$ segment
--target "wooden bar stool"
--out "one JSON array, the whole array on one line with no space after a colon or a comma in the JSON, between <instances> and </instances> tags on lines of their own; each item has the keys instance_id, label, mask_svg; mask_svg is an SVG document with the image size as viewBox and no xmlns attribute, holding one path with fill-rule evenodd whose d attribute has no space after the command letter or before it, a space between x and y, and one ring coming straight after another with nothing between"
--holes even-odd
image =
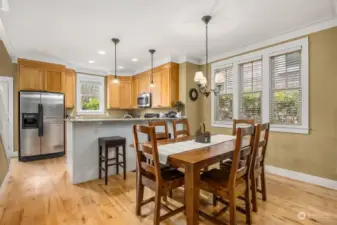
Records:
<instances>
[{"instance_id":1,"label":"wooden bar stool","mask_svg":"<svg viewBox=\"0 0 337 225\"><path fill-rule=\"evenodd\" d=\"M119 174L119 167L123 167L123 176L125 181L126 179L126 138L118 136L114 136L110 137L102 137L98 139L99 149L99 177L101 180L102 174L102 170L105 171L105 185L107 185L108 181L108 167L111 166L116 166L116 174ZM115 158L108 158L109 148L115 148L116 154L115 153ZM123 156L123 160L121 163L119 160L119 156ZM122 146L122 154L119 153L119 147ZM109 164L107 163L110 161L114 161L113 163ZM103 156L103 148L105 153ZM102 163L104 163L104 166L102 166Z\"/></svg>"}]
</instances>

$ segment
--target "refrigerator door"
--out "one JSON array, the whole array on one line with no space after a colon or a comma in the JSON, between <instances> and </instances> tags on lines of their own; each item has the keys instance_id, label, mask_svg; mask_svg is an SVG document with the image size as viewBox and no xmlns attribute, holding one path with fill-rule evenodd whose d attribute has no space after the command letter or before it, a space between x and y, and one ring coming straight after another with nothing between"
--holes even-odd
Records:
<instances>
[{"instance_id":1,"label":"refrigerator door","mask_svg":"<svg viewBox=\"0 0 337 225\"><path fill-rule=\"evenodd\" d=\"M43 134L41 137L41 154L48 154L60 152L64 152L64 95L57 93L41 93L41 101L43 112Z\"/></svg>"},{"instance_id":2,"label":"refrigerator door","mask_svg":"<svg viewBox=\"0 0 337 225\"><path fill-rule=\"evenodd\" d=\"M40 147L40 138L38 134L39 129L38 128L38 106L40 102L40 92L19 92L20 104L19 113L20 125L19 129L20 135L20 157L39 155L41 154Z\"/></svg>"}]
</instances>

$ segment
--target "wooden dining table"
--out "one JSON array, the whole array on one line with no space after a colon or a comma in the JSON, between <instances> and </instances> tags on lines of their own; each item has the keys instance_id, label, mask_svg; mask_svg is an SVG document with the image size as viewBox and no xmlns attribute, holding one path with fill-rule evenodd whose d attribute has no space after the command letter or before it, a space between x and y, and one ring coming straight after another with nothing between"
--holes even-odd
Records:
<instances>
[{"instance_id":1,"label":"wooden dining table","mask_svg":"<svg viewBox=\"0 0 337 225\"><path fill-rule=\"evenodd\" d=\"M195 225L199 223L199 210L200 178L200 170L229 158L232 157L234 151L235 145L235 139L229 141L213 145L208 147L196 149L191 150L175 154L169 155L167 160L167 164L171 165L177 168L184 168L185 172L185 201L186 209L187 225ZM163 140L158 140L157 142L158 146L163 145L186 141L195 139L195 137L182 137L182 138ZM243 145L249 144L249 142L244 141Z\"/></svg>"}]
</instances>

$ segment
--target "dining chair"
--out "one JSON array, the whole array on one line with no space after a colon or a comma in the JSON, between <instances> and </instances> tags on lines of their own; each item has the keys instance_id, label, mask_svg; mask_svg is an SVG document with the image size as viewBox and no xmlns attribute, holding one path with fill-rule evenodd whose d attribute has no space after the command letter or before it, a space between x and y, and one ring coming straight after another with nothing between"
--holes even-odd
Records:
<instances>
[{"instance_id":1,"label":"dining chair","mask_svg":"<svg viewBox=\"0 0 337 225\"><path fill-rule=\"evenodd\" d=\"M155 128L155 136L157 140L161 140L170 139L171 137L170 138L171 134L168 131L168 126L166 122L167 121L162 120L159 120L155 121L151 121L147 124L150 126L156 127ZM164 128L164 132L157 132L158 129L156 128L159 128L162 127Z\"/></svg>"},{"instance_id":2,"label":"dining chair","mask_svg":"<svg viewBox=\"0 0 337 225\"><path fill-rule=\"evenodd\" d=\"M157 141L155 137L155 128L146 126L137 125L133 125L133 133L137 159L137 186L136 215L141 215L141 207L150 202L155 201L154 220L154 225L158 225L162 221L185 210L185 206L173 210L167 206L161 203L161 198L165 196L171 190L184 185L184 174L177 169L168 167L161 168L160 165L157 145ZM154 191L156 196L146 200L143 200L144 194L144 188L145 186ZM144 145L139 142L138 133L150 136L150 145ZM160 216L160 211L162 205L168 212L167 214Z\"/></svg>"},{"instance_id":3,"label":"dining chair","mask_svg":"<svg viewBox=\"0 0 337 225\"><path fill-rule=\"evenodd\" d=\"M230 216L230 225L236 225L236 199L242 195L245 195L245 210L241 210L246 214L246 223L251 225L252 215L251 211L250 180L250 174L254 141L254 127L249 127L245 128L237 128L236 137L232 165L229 173L225 170L215 168L202 174L201 179L200 188L215 195L220 197L224 202L228 203ZM222 223L213 216L211 216L203 212L200 212L202 216L216 223ZM239 167L239 162L243 157L245 160L245 164L241 167ZM249 137L249 145L243 145L243 142L247 142L244 137ZM225 210L221 210L214 215L217 216Z\"/></svg>"},{"instance_id":4,"label":"dining chair","mask_svg":"<svg viewBox=\"0 0 337 225\"><path fill-rule=\"evenodd\" d=\"M264 165L266 153L268 142L269 136L270 124L269 123L265 123L263 124L259 124L256 126L255 133L255 138L253 155L252 162L251 178L252 184L252 195L253 211L256 212L258 211L257 198L257 192L261 192L263 201L267 201L267 192L266 187L265 170ZM261 190L257 188L259 187L258 183L259 179L261 182ZM261 138L262 133L264 132L263 138Z\"/></svg>"},{"instance_id":5,"label":"dining chair","mask_svg":"<svg viewBox=\"0 0 337 225\"><path fill-rule=\"evenodd\" d=\"M179 137L190 136L190 129L188 119L176 119L178 120L173 120L173 127L174 139L177 139ZM177 129L180 124L184 127L182 128L184 129L180 130Z\"/></svg>"}]
</instances>

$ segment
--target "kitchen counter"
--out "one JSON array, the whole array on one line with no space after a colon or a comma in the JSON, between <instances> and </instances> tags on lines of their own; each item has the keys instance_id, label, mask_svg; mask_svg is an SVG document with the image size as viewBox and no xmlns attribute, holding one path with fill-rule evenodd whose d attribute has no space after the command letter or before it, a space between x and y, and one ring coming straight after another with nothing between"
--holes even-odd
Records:
<instances>
[{"instance_id":1,"label":"kitchen counter","mask_svg":"<svg viewBox=\"0 0 337 225\"><path fill-rule=\"evenodd\" d=\"M178 118L115 118L107 117L103 117L101 118L71 118L65 119L66 121L71 122L103 122L107 121L117 122L122 121L120 122L127 121L145 121L162 120L175 120Z\"/></svg>"},{"instance_id":2,"label":"kitchen counter","mask_svg":"<svg viewBox=\"0 0 337 225\"><path fill-rule=\"evenodd\" d=\"M129 146L133 143L133 137L132 128L133 124L147 125L150 120L166 120L168 125L169 132L173 135L173 131L172 120L176 120L171 118L139 118L127 119L119 118L104 117L100 118L82 118L66 119L66 157L67 169L72 183L75 184L97 179L98 179L98 170L99 166L98 159L99 152L98 147L98 137L120 136L126 138L126 162L127 172L136 169L136 154L135 150ZM147 135L139 135L140 142L147 142ZM109 167L109 175L115 174L115 167ZM111 150L108 158L115 158L115 151ZM155 131L160 132L164 131L164 127L160 127Z\"/></svg>"}]
</instances>

